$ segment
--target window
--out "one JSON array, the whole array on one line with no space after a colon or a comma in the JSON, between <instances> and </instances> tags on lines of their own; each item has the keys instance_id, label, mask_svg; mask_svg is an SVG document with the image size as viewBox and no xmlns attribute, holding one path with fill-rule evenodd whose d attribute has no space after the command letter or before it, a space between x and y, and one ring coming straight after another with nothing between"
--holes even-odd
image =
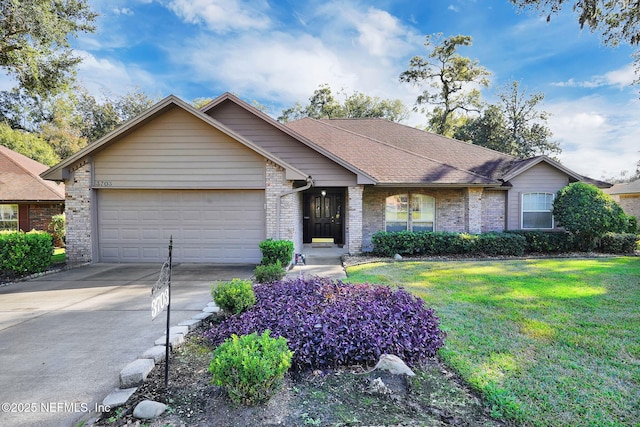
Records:
<instances>
[{"instance_id":1,"label":"window","mask_svg":"<svg viewBox=\"0 0 640 427\"><path fill-rule=\"evenodd\" d=\"M13 231L18 231L18 205L0 205L0 231L6 230Z\"/></svg>"},{"instance_id":2,"label":"window","mask_svg":"<svg viewBox=\"0 0 640 427\"><path fill-rule=\"evenodd\" d=\"M400 194L387 197L386 200L385 223L385 229L388 232L405 231L433 231L435 219L435 200L433 197L420 194Z\"/></svg>"},{"instance_id":3,"label":"window","mask_svg":"<svg viewBox=\"0 0 640 427\"><path fill-rule=\"evenodd\" d=\"M550 229L554 228L554 222L552 214L552 205L554 198L554 194L550 193L525 193L522 197L522 229Z\"/></svg>"}]
</instances>

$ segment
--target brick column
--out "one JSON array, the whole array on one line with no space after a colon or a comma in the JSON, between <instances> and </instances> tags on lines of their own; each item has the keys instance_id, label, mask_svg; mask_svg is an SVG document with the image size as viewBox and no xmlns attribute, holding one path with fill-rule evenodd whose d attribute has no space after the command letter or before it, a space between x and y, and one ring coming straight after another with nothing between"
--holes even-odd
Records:
<instances>
[{"instance_id":1,"label":"brick column","mask_svg":"<svg viewBox=\"0 0 640 427\"><path fill-rule=\"evenodd\" d=\"M478 234L482 232L482 201L483 189L474 187L472 188L468 188L466 194L466 214L467 222L466 226L467 232L474 234Z\"/></svg>"},{"instance_id":2,"label":"brick column","mask_svg":"<svg viewBox=\"0 0 640 427\"><path fill-rule=\"evenodd\" d=\"M266 166L266 238L289 240L294 241L294 251L300 251L302 244L302 209L301 194L297 193L289 194L281 197L282 193L289 191L293 189L293 181L286 180L285 175L285 170L268 160ZM279 230L277 229L279 221Z\"/></svg>"},{"instance_id":3,"label":"brick column","mask_svg":"<svg viewBox=\"0 0 640 427\"><path fill-rule=\"evenodd\" d=\"M364 186L358 185L359 186L348 187L347 190L348 218L346 230L346 235L348 247L348 252L351 254L356 254L362 252L363 236L363 194Z\"/></svg>"},{"instance_id":4,"label":"brick column","mask_svg":"<svg viewBox=\"0 0 640 427\"><path fill-rule=\"evenodd\" d=\"M65 206L66 228L66 259L69 264L91 262L92 260L92 224L91 201L91 164L88 162L76 166L71 172L71 177L65 182L66 196Z\"/></svg>"}]
</instances>

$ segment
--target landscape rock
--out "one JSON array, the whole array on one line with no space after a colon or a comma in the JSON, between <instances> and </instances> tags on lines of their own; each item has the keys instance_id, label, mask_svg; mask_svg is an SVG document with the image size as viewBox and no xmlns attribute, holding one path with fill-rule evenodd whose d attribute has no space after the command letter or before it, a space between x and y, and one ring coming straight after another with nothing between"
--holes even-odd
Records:
<instances>
[{"instance_id":1,"label":"landscape rock","mask_svg":"<svg viewBox=\"0 0 640 427\"><path fill-rule=\"evenodd\" d=\"M404 362L404 361L397 356L389 354L382 354L378 362L372 370L384 370L389 372L395 375L400 375L405 374L409 376L415 376L415 374Z\"/></svg>"},{"instance_id":2,"label":"landscape rock","mask_svg":"<svg viewBox=\"0 0 640 427\"><path fill-rule=\"evenodd\" d=\"M104 398L103 403L102 401L103 406L111 410L118 407L124 406L128 400L133 394L137 390L137 386L132 388L124 389L116 389Z\"/></svg>"},{"instance_id":3,"label":"landscape rock","mask_svg":"<svg viewBox=\"0 0 640 427\"><path fill-rule=\"evenodd\" d=\"M148 375L155 366L153 359L138 359L126 366L120 373L120 388L125 389L135 387L142 385Z\"/></svg>"},{"instance_id":4,"label":"landscape rock","mask_svg":"<svg viewBox=\"0 0 640 427\"><path fill-rule=\"evenodd\" d=\"M399 254L395 254L394 256L394 260L396 261L400 261L404 258Z\"/></svg>"},{"instance_id":5,"label":"landscape rock","mask_svg":"<svg viewBox=\"0 0 640 427\"><path fill-rule=\"evenodd\" d=\"M133 415L135 418L148 420L153 419L159 416L164 413L166 409L166 405L162 403L150 400L143 400L134 408Z\"/></svg>"},{"instance_id":6,"label":"landscape rock","mask_svg":"<svg viewBox=\"0 0 640 427\"><path fill-rule=\"evenodd\" d=\"M139 358L144 359L152 359L156 365L157 364L165 360L166 356L166 349L164 345L157 345L150 348L145 351Z\"/></svg>"}]
</instances>

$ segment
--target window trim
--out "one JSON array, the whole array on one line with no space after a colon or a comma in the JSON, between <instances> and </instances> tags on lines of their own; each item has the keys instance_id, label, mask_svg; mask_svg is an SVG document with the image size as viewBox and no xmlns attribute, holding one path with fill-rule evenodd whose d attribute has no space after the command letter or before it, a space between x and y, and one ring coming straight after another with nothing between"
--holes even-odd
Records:
<instances>
[{"instance_id":1,"label":"window trim","mask_svg":"<svg viewBox=\"0 0 640 427\"><path fill-rule=\"evenodd\" d=\"M553 204L554 199L555 201L555 193L540 191L534 191L530 192L522 193L520 200L521 204L520 211L520 228L524 230L550 230L555 229L555 219L552 212ZM551 195L551 205L549 210L538 210L534 209L526 210L524 208L525 196L530 195ZM551 227L525 227L524 218L524 213L551 213Z\"/></svg>"},{"instance_id":2,"label":"window trim","mask_svg":"<svg viewBox=\"0 0 640 427\"><path fill-rule=\"evenodd\" d=\"M432 231L436 231L436 198L433 196L419 192L412 192L408 191L406 192L396 193L388 195L384 199L384 223L383 230L387 233L387 198L394 197L407 196L407 214L406 229L402 231L413 231L413 217L412 204L414 196L423 196L428 198L433 201L433 221L431 221L432 227ZM422 224L426 223L425 221L421 221Z\"/></svg>"},{"instance_id":3,"label":"window trim","mask_svg":"<svg viewBox=\"0 0 640 427\"><path fill-rule=\"evenodd\" d=\"M15 228L11 229L8 229L0 228L0 231L19 231L20 227L20 208L18 204L12 203L2 203L4 204L0 204L0 208L4 207L5 206L15 207L16 218L15 221ZM6 220L0 217L0 221L5 222L3 221L9 222L9 221L13 222L13 220Z\"/></svg>"}]
</instances>

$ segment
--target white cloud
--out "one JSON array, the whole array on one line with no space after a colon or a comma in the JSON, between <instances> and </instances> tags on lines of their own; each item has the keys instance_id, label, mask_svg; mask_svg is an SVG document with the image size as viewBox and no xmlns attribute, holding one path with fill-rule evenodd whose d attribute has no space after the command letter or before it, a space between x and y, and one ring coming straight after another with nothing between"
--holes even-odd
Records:
<instances>
[{"instance_id":1,"label":"white cloud","mask_svg":"<svg viewBox=\"0 0 640 427\"><path fill-rule=\"evenodd\" d=\"M129 8L124 7L122 8L113 8L112 10L114 14L118 15L122 15L133 16L134 14L133 10Z\"/></svg>"},{"instance_id":2,"label":"white cloud","mask_svg":"<svg viewBox=\"0 0 640 427\"><path fill-rule=\"evenodd\" d=\"M602 75L593 76L590 80L582 81L578 81L573 78L560 82L553 82L552 85L559 87L571 87L594 88L610 86L624 88L633 84L636 78L635 69L633 64L628 64L622 68L610 71Z\"/></svg>"},{"instance_id":3,"label":"white cloud","mask_svg":"<svg viewBox=\"0 0 640 427\"><path fill-rule=\"evenodd\" d=\"M336 96L342 88L348 93L356 91L383 98L401 99L410 108L418 95L418 89L399 82L399 74L407 67L410 56L421 50L424 39L411 28L401 24L397 18L384 11L373 8L361 10L347 4L325 3L318 8L292 11L293 18L304 25L295 29L245 32L237 37L223 37L219 34L200 33L198 37L181 40L181 46L165 46L171 62L187 67L190 78L204 85L221 87L247 98L258 99L262 102L278 104L274 109L286 108L297 102L305 103L319 85L328 83Z\"/></svg>"},{"instance_id":4,"label":"white cloud","mask_svg":"<svg viewBox=\"0 0 640 427\"><path fill-rule=\"evenodd\" d=\"M215 32L224 33L231 31L254 30L263 30L269 28L271 24L270 18L266 14L269 5L263 1L219 0L171 0L168 5L173 12L187 23L198 24L204 24L211 30Z\"/></svg>"},{"instance_id":5,"label":"white cloud","mask_svg":"<svg viewBox=\"0 0 640 427\"><path fill-rule=\"evenodd\" d=\"M106 58L99 58L85 51L76 51L75 54L83 58L82 62L78 65L78 79L81 85L85 87L93 96L100 97L105 94L122 95L132 90L137 87L144 87L146 91L151 96L155 95L150 91L157 87L156 83L156 78L147 72L133 65Z\"/></svg>"},{"instance_id":6,"label":"white cloud","mask_svg":"<svg viewBox=\"0 0 640 427\"><path fill-rule=\"evenodd\" d=\"M639 146L640 134L640 102L635 99L626 104L615 104L601 97L593 96L547 105L544 109L552 114L549 120L550 127L554 133L554 138L560 142L563 149L561 160L569 168L581 174L600 179L619 176L622 171L635 171L635 164L640 158Z\"/></svg>"}]
</instances>

